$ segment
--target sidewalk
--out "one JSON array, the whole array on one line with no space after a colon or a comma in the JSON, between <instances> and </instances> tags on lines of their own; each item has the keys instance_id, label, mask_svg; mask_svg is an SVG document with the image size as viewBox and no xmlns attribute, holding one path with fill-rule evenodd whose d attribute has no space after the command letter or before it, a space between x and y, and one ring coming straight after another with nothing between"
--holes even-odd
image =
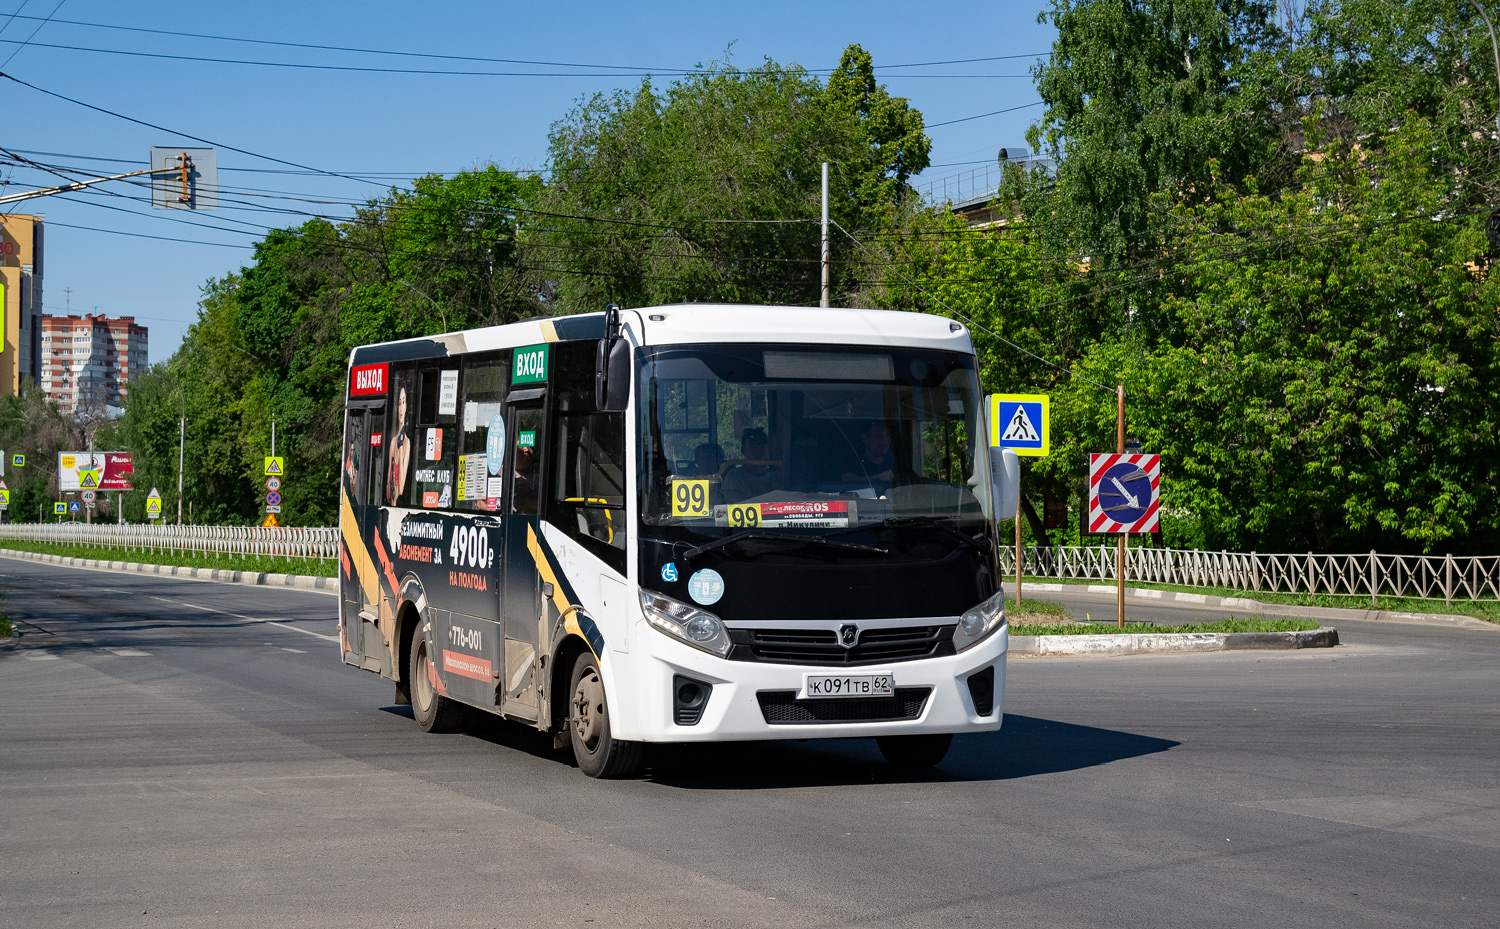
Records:
<instances>
[{"instance_id":1,"label":"sidewalk","mask_svg":"<svg viewBox=\"0 0 1500 929\"><path fill-rule=\"evenodd\" d=\"M1500 631L1500 625L1470 616L1346 608L1315 607L1263 602L1243 597L1224 597L1126 586L1126 598L1199 605L1216 609L1253 610L1257 615L1330 620L1353 620L1445 625ZM1045 601L1047 593L1064 593L1106 595L1112 604L1116 593L1116 585L1032 583L1022 580L1022 597L1034 596ZM1014 592L1014 580L1005 586L1008 592Z\"/></svg>"},{"instance_id":2,"label":"sidewalk","mask_svg":"<svg viewBox=\"0 0 1500 929\"><path fill-rule=\"evenodd\" d=\"M165 576L229 584L288 588L323 592L337 595L339 588L338 578L204 568L198 568L76 558L12 550L0 548L0 557L20 559L94 570Z\"/></svg>"}]
</instances>

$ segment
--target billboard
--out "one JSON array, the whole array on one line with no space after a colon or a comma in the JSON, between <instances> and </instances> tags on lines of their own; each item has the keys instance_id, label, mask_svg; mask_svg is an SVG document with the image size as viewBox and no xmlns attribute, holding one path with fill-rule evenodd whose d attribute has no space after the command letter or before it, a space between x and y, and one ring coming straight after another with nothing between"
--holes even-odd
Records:
<instances>
[{"instance_id":1,"label":"billboard","mask_svg":"<svg viewBox=\"0 0 1500 929\"><path fill-rule=\"evenodd\" d=\"M75 492L83 490L124 491L133 489L132 479L133 467L131 454L118 452L60 452L58 458L59 492Z\"/></svg>"}]
</instances>

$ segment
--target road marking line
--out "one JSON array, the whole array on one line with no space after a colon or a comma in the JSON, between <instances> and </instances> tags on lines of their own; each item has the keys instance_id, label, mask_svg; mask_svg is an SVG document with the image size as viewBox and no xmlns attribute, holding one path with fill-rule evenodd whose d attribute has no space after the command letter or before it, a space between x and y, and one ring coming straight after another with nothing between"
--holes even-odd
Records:
<instances>
[{"instance_id":1,"label":"road marking line","mask_svg":"<svg viewBox=\"0 0 1500 929\"><path fill-rule=\"evenodd\" d=\"M108 650L119 657L146 657L151 656L149 652L131 648L112 648Z\"/></svg>"},{"instance_id":2,"label":"road marking line","mask_svg":"<svg viewBox=\"0 0 1500 929\"><path fill-rule=\"evenodd\" d=\"M58 660L60 656L49 654L45 652L37 652L33 653L28 653L25 657L29 660L37 661L52 660Z\"/></svg>"},{"instance_id":3,"label":"road marking line","mask_svg":"<svg viewBox=\"0 0 1500 929\"><path fill-rule=\"evenodd\" d=\"M306 654L305 650L287 647L278 647L282 649L281 650L292 653L302 654Z\"/></svg>"},{"instance_id":4,"label":"road marking line","mask_svg":"<svg viewBox=\"0 0 1500 929\"><path fill-rule=\"evenodd\" d=\"M152 595L151 599L186 607L201 611L213 613L247 621L277 626L331 642L339 642L339 637L321 634L282 622L273 620L249 616L201 606L183 601Z\"/></svg>"}]
</instances>

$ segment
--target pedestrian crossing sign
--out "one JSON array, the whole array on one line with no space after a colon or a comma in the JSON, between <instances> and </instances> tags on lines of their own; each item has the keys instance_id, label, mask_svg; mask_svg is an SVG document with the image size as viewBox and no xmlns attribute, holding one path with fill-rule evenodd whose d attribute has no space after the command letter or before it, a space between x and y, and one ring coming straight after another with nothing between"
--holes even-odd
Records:
<instances>
[{"instance_id":1,"label":"pedestrian crossing sign","mask_svg":"<svg viewBox=\"0 0 1500 929\"><path fill-rule=\"evenodd\" d=\"M1027 395L995 394L990 396L990 443L992 447L1012 449L1018 456L1044 457L1050 454L1050 404L1048 395Z\"/></svg>"},{"instance_id":2,"label":"pedestrian crossing sign","mask_svg":"<svg viewBox=\"0 0 1500 929\"><path fill-rule=\"evenodd\" d=\"M55 502L54 507L54 514L61 516L67 514L67 504L64 502Z\"/></svg>"}]
</instances>

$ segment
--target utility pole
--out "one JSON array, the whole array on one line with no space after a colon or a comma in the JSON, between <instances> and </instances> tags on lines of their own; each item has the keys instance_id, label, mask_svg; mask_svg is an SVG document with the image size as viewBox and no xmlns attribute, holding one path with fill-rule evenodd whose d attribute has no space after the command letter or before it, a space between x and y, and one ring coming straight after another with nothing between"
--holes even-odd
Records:
<instances>
[{"instance_id":1,"label":"utility pole","mask_svg":"<svg viewBox=\"0 0 1500 929\"><path fill-rule=\"evenodd\" d=\"M179 469L178 482L177 524L181 527L182 523L183 470L184 464L185 432L185 410L180 419Z\"/></svg>"},{"instance_id":2,"label":"utility pole","mask_svg":"<svg viewBox=\"0 0 1500 929\"><path fill-rule=\"evenodd\" d=\"M826 308L831 307L830 266L829 211L829 165L825 161L821 167L821 295L820 306Z\"/></svg>"}]
</instances>

